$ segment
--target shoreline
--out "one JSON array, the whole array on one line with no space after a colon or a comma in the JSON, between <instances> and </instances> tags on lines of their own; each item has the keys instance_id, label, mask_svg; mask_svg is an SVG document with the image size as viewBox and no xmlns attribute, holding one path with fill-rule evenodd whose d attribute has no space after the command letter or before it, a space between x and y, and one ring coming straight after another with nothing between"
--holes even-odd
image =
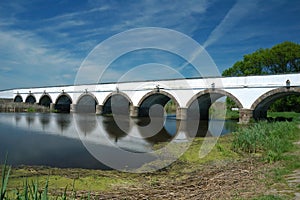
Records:
<instances>
[{"instance_id":1,"label":"shoreline","mask_svg":"<svg viewBox=\"0 0 300 200\"><path fill-rule=\"evenodd\" d=\"M22 189L24 182L24 176L29 181L34 181L39 180L39 185L44 185L49 179L49 190L50 194L55 196L63 194L65 188L68 187L68 194L72 196L72 191L76 191L76 198L88 198L88 194L93 199L109 199L113 198L138 199L144 198L155 199L235 199L292 199L294 195L300 192L298 185L292 185L285 181L285 177L293 172L300 164L300 150L299 145L283 155L287 158L272 162L267 162L263 160L263 154L258 152L250 154L233 151L232 143L234 138L234 134L230 134L219 138L218 142L210 153L203 159L198 158L199 149L203 141L202 137L196 139L186 153L171 165L161 170L151 173L134 174L112 170L98 170L76 169L69 168L65 169L46 167L28 166L14 167L12 171L12 178L9 183L9 191L13 191L16 187ZM299 131L297 128L297 142L300 138Z\"/></svg>"},{"instance_id":2,"label":"shoreline","mask_svg":"<svg viewBox=\"0 0 300 200\"><path fill-rule=\"evenodd\" d=\"M5 103L0 103L0 112L4 112L12 113L17 112L15 113L24 112L32 113L35 112L39 113L42 112L50 112L50 109L47 107L41 105L35 104L20 103L12 102L3 102Z\"/></svg>"}]
</instances>

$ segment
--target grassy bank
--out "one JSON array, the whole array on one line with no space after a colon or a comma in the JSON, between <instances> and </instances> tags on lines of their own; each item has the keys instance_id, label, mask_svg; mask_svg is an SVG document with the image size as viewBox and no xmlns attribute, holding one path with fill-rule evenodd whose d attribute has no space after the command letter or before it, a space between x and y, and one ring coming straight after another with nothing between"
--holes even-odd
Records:
<instances>
[{"instance_id":1,"label":"grassy bank","mask_svg":"<svg viewBox=\"0 0 300 200\"><path fill-rule=\"evenodd\" d=\"M282 194L274 191L289 187L285 180L285 175L300 167L300 154L299 147L292 142L299 140L299 130L296 123L282 122L271 123L261 122L247 127L243 127L235 133L220 138L210 153L204 159L199 159L199 151L203 142L203 138L196 138L190 147L176 162L164 169L153 173L134 174L110 171L75 169L62 169L38 167L22 167L12 169L7 179L8 169L2 169L2 188L7 191L4 195L12 199L25 199L26 194L35 196L37 190L37 196L57 199L75 199L73 197L89 199L97 198L109 199L113 198L120 199L139 199L143 198L164 199L260 199L291 199L293 193ZM178 149L182 144L176 144ZM8 180L8 185L4 184Z\"/></svg>"},{"instance_id":2,"label":"grassy bank","mask_svg":"<svg viewBox=\"0 0 300 200\"><path fill-rule=\"evenodd\" d=\"M0 112L50 112L50 109L47 107L36 104L21 103L11 102L6 102L4 103L0 103Z\"/></svg>"}]
</instances>

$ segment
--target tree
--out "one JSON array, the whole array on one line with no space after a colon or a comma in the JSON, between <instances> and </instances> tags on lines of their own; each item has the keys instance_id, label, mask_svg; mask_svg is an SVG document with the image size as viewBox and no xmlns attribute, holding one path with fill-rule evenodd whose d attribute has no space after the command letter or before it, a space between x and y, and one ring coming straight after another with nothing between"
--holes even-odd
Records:
<instances>
[{"instance_id":1,"label":"tree","mask_svg":"<svg viewBox=\"0 0 300 200\"><path fill-rule=\"evenodd\" d=\"M300 72L300 45L295 43L287 41L276 45L269 49L259 49L253 53L245 55L244 56L242 61L237 61L232 67L225 70L222 75L225 76L241 76L254 75L275 74L279 74ZM294 108L289 104L295 104L295 102L300 102L299 97L295 96L290 96L279 99L271 105L271 110L286 111L291 111L291 110L300 112L300 108ZM227 105L231 106L232 102L229 100L227 100Z\"/></svg>"},{"instance_id":2,"label":"tree","mask_svg":"<svg viewBox=\"0 0 300 200\"><path fill-rule=\"evenodd\" d=\"M243 60L235 63L231 68L227 69L223 72L223 76L240 76L251 75L274 74L280 74L285 73L300 72L300 45L295 43L289 42L284 42L274 46L270 49L260 49L251 54L244 55Z\"/></svg>"}]
</instances>

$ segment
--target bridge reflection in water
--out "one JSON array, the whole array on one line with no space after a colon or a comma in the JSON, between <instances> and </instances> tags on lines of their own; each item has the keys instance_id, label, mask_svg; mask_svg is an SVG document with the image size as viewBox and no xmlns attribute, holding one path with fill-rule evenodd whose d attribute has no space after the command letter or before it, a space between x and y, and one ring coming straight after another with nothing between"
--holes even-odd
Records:
<instances>
[{"instance_id":1,"label":"bridge reflection in water","mask_svg":"<svg viewBox=\"0 0 300 200\"><path fill-rule=\"evenodd\" d=\"M198 136L213 135L215 130L211 127L217 127L225 122L224 121L212 120L209 125L208 121L200 121L199 123L192 121L182 121L176 120L174 116L168 116L165 120L163 128L157 133L150 136L142 127L150 123L149 118L139 118L133 119L127 116L116 122L113 117L103 116L96 116L93 114L67 114L45 113L1 113L0 116L0 157L4 159L4 153L9 152L11 164L20 165L20 164L35 165L48 165L58 167L104 168L106 168L97 162L85 149L82 143L88 143L103 149L104 152L114 153L110 146L116 146L127 151L134 152L149 152L153 151L153 145L162 142L174 141L176 142L189 141L195 134ZM236 125L236 121L228 121L223 128L222 133L224 134L235 129ZM189 131L192 129L186 127L192 127L199 126L197 133ZM145 160L132 162L135 166L142 165ZM124 159L120 157L120 162Z\"/></svg>"}]
</instances>

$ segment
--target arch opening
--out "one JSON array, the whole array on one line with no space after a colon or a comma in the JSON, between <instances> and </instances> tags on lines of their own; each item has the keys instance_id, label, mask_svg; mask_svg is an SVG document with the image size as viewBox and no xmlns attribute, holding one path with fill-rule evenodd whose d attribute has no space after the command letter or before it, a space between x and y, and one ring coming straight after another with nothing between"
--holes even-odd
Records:
<instances>
[{"instance_id":1,"label":"arch opening","mask_svg":"<svg viewBox=\"0 0 300 200\"><path fill-rule=\"evenodd\" d=\"M14 98L14 102L20 103L23 102L23 98L19 95L18 95Z\"/></svg>"},{"instance_id":2,"label":"arch opening","mask_svg":"<svg viewBox=\"0 0 300 200\"><path fill-rule=\"evenodd\" d=\"M171 95L167 93L162 91L158 92L153 91L145 95L140 101L138 105L139 109L138 117L149 117L151 107L155 105L159 105L163 107L164 109L165 110L158 109L160 108L154 110L156 111L150 114L152 114L157 117L159 117L163 116L164 112L164 110L167 114L172 115L176 115L177 108L180 107L177 105L179 105L176 99Z\"/></svg>"},{"instance_id":3,"label":"arch opening","mask_svg":"<svg viewBox=\"0 0 300 200\"><path fill-rule=\"evenodd\" d=\"M226 114L226 112L221 112L223 111L232 110L230 109L237 111L243 107L239 100L236 97L229 93L225 91L221 90L214 90L210 89L198 93L187 103L188 113L188 117L204 120L208 120L211 118L221 118L223 119L227 116L222 116L222 114ZM234 118L238 119L238 115Z\"/></svg>"},{"instance_id":4,"label":"arch opening","mask_svg":"<svg viewBox=\"0 0 300 200\"><path fill-rule=\"evenodd\" d=\"M25 103L32 104L36 103L36 98L32 95L28 95L25 101Z\"/></svg>"},{"instance_id":5,"label":"arch opening","mask_svg":"<svg viewBox=\"0 0 300 200\"><path fill-rule=\"evenodd\" d=\"M225 125L224 120L228 119L237 121L239 118L239 110L242 106L238 99L231 94L225 91L221 90L217 90L206 90L198 93L188 102L187 107L187 115L188 121L187 119L188 134L198 136L196 137L201 137L209 135L217 135L221 130L221 134L224 134L223 127ZM197 130L197 133L189 133L189 130ZM234 103L232 105L228 105L227 103L229 100ZM231 112L231 106L235 108ZM227 130L226 126L224 130ZM222 128L222 130L219 129Z\"/></svg>"},{"instance_id":6,"label":"arch opening","mask_svg":"<svg viewBox=\"0 0 300 200\"><path fill-rule=\"evenodd\" d=\"M50 107L50 105L52 102L52 101L49 95L44 95L40 98L39 105L41 105L46 107Z\"/></svg>"},{"instance_id":7,"label":"arch opening","mask_svg":"<svg viewBox=\"0 0 300 200\"><path fill-rule=\"evenodd\" d=\"M96 111L96 106L98 103L95 97L90 94L83 94L79 99L76 105L77 105L76 110L79 113L95 113Z\"/></svg>"},{"instance_id":8,"label":"arch opening","mask_svg":"<svg viewBox=\"0 0 300 200\"><path fill-rule=\"evenodd\" d=\"M56 110L61 113L69 113L70 111L70 107L72 103L72 100L70 96L66 94L63 94L59 96L56 101L55 106L55 110Z\"/></svg>"},{"instance_id":9,"label":"arch opening","mask_svg":"<svg viewBox=\"0 0 300 200\"><path fill-rule=\"evenodd\" d=\"M118 94L112 94L105 99L102 110L103 115L115 114L120 115L129 115L130 109L130 105L132 105L131 101L125 96L122 94Z\"/></svg>"},{"instance_id":10,"label":"arch opening","mask_svg":"<svg viewBox=\"0 0 300 200\"><path fill-rule=\"evenodd\" d=\"M251 108L253 111L253 118L256 120L264 120L268 119L269 120L283 121L287 120L291 122L292 118L283 116L283 112L290 112L294 111L299 112L300 110L300 105L296 102L300 101L300 89L298 88L279 88L266 93L257 99L254 103ZM276 113L276 116L272 116L272 114Z\"/></svg>"}]
</instances>

